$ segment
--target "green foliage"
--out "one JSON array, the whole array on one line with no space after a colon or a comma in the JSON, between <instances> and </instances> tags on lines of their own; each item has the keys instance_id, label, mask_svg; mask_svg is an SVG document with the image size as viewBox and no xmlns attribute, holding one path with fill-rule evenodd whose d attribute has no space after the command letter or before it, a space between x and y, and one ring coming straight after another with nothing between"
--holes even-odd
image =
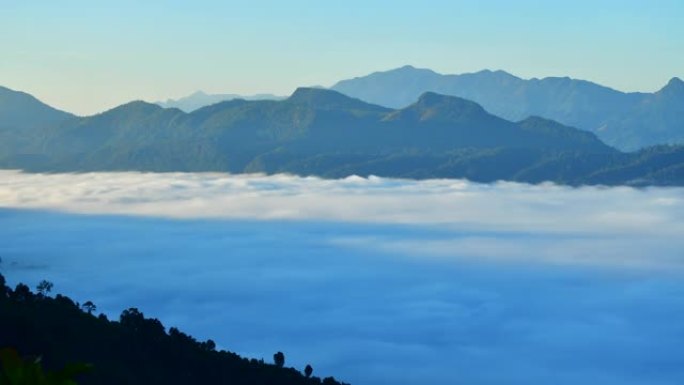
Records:
<instances>
[{"instance_id":1,"label":"green foliage","mask_svg":"<svg viewBox=\"0 0 684 385\"><path fill-rule=\"evenodd\" d=\"M206 107L188 114L176 109L166 109L143 102L132 102L95 116L67 120L62 123L35 128L18 126L11 130L0 130L0 167L19 168L32 171L205 171L287 173L328 177L344 177L354 174L409 178L465 178L482 182L505 180L536 183L546 181L576 185L591 184L682 185L683 147L624 154L605 145L595 135L545 119L534 117L515 123L491 115L475 102L426 92L411 106L394 110L366 103L332 91L313 89L298 89L290 98L280 101L256 101L234 100Z\"/></svg>"},{"instance_id":2,"label":"green foliage","mask_svg":"<svg viewBox=\"0 0 684 385\"><path fill-rule=\"evenodd\" d=\"M89 372L92 369L90 365L82 364L71 364L67 365L61 370L49 372L45 372L39 359L30 360L21 358L15 350L8 348L4 348L0 350L0 385L76 385L76 376Z\"/></svg>"},{"instance_id":3,"label":"green foliage","mask_svg":"<svg viewBox=\"0 0 684 385\"><path fill-rule=\"evenodd\" d=\"M76 118L73 115L53 108L41 102L31 95L21 92L8 89L0 86L0 133L2 128L21 127L25 127L38 128L42 126L57 124Z\"/></svg>"},{"instance_id":4,"label":"green foliage","mask_svg":"<svg viewBox=\"0 0 684 385\"><path fill-rule=\"evenodd\" d=\"M93 312L97 310L97 306L91 301L85 301L87 302L83 303L82 307L88 314L92 314Z\"/></svg>"},{"instance_id":5,"label":"green foliage","mask_svg":"<svg viewBox=\"0 0 684 385\"><path fill-rule=\"evenodd\" d=\"M603 141L622 150L629 151L652 145L684 142L684 124L681 118L684 113L684 81L674 77L661 91L653 93L625 93L590 82L564 77L550 77L542 79L522 79L502 71L487 71L458 75L443 75L424 69L419 69L408 66L393 70L374 73L370 75L342 81L331 87L337 91L373 103L398 108L408 105L426 91L434 91L442 94L458 96L478 103L491 113L509 120L517 121L532 116L540 116L595 133Z\"/></svg>"},{"instance_id":6,"label":"green foliage","mask_svg":"<svg viewBox=\"0 0 684 385\"><path fill-rule=\"evenodd\" d=\"M42 280L37 286L37 290L39 294L44 296L50 293L51 292L53 287L54 287L53 283L50 282L46 280Z\"/></svg>"},{"instance_id":7,"label":"green foliage","mask_svg":"<svg viewBox=\"0 0 684 385\"><path fill-rule=\"evenodd\" d=\"M80 385L132 385L219 384L242 385L262 384L281 385L319 385L325 380L315 377L308 377L294 369L284 367L284 353L280 365L263 363L263 360L247 359L225 350L218 350L213 340L201 342L173 327L167 330L159 320L146 317L138 308L131 308L122 312L118 322L109 320L103 315L95 317L88 313L90 307L77 305L73 300L60 294L50 297L33 293L28 286L19 283L13 291L2 285L5 295L0 297L0 340L3 344L29 356L42 357L42 361L18 361L8 352L10 378L0 379L0 385L73 384L69 382L25 382L43 378L47 381L71 381L85 366L69 364L75 362L90 362L94 369L78 380ZM28 368L21 382L6 382L15 379L18 368ZM46 368L43 377L37 376L39 370ZM327 380L331 384L338 385L342 383ZM5 281L0 273L0 283Z\"/></svg>"},{"instance_id":8,"label":"green foliage","mask_svg":"<svg viewBox=\"0 0 684 385\"><path fill-rule=\"evenodd\" d=\"M285 363L285 357L283 353L282 352L278 352L274 354L273 358L274 360L274 364L279 367L283 367Z\"/></svg>"}]
</instances>

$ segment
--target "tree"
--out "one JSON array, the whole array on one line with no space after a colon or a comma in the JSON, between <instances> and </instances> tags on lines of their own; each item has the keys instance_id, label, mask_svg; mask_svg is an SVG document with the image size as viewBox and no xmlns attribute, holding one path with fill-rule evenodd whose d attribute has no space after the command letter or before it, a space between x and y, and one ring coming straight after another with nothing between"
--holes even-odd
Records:
<instances>
[{"instance_id":1,"label":"tree","mask_svg":"<svg viewBox=\"0 0 684 385\"><path fill-rule=\"evenodd\" d=\"M18 283L20 284L17 284L14 290L13 297L18 301L22 302L24 301L28 301L32 299L33 295L29 287L22 283Z\"/></svg>"},{"instance_id":2,"label":"tree","mask_svg":"<svg viewBox=\"0 0 684 385\"><path fill-rule=\"evenodd\" d=\"M95 304L91 301L86 301L82 306L82 307L88 314L92 314L97 308Z\"/></svg>"},{"instance_id":3,"label":"tree","mask_svg":"<svg viewBox=\"0 0 684 385\"><path fill-rule=\"evenodd\" d=\"M145 318L142 312L134 307L121 313L120 322L110 321L103 315L97 320L91 315L83 314L85 309L66 296L53 293L51 297L42 297L32 293L28 286L19 284L14 291L7 288L10 299L0 298L0 352L3 344L38 354L45 354L46 369L53 370L76 357L86 357L98 367L96 378L89 381L104 384L124 384L139 385L155 383L213 384L218 383L244 384L297 385L323 385L317 377L306 377L302 368L301 372L290 367L284 368L285 356L281 351L273 355L277 365L253 359L249 362L235 353L219 350L211 339L202 343L174 328L169 328L168 335L159 320ZM39 372L35 364L41 361L28 356L31 367L15 365L16 371L3 363L0 353L0 385L76 385L70 378L68 383L43 383L41 379L25 377ZM106 349L93 349L104 344L108 345ZM9 360L13 360L11 353L7 353ZM346 385L341 383L330 383L330 385ZM89 301L83 301L82 305L87 306ZM181 370L168 370L177 367Z\"/></svg>"},{"instance_id":4,"label":"tree","mask_svg":"<svg viewBox=\"0 0 684 385\"><path fill-rule=\"evenodd\" d=\"M119 321L122 326L130 330L135 331L140 331L145 320L143 313L136 308L130 308L123 311L120 316Z\"/></svg>"},{"instance_id":5,"label":"tree","mask_svg":"<svg viewBox=\"0 0 684 385\"><path fill-rule=\"evenodd\" d=\"M312 366L307 364L304 371L305 375L308 378L312 376L313 370Z\"/></svg>"},{"instance_id":6,"label":"tree","mask_svg":"<svg viewBox=\"0 0 684 385\"><path fill-rule=\"evenodd\" d=\"M92 369L92 365L80 364L70 364L58 371L45 371L42 366L40 359L27 360L22 358L14 349L5 348L0 350L0 384L19 385L76 385L74 378L79 375L88 372Z\"/></svg>"},{"instance_id":7,"label":"tree","mask_svg":"<svg viewBox=\"0 0 684 385\"><path fill-rule=\"evenodd\" d=\"M275 353L273 357L275 365L279 367L283 367L285 363L285 357L283 353L279 351L280 352Z\"/></svg>"},{"instance_id":8,"label":"tree","mask_svg":"<svg viewBox=\"0 0 684 385\"><path fill-rule=\"evenodd\" d=\"M206 342L202 343L202 347L206 350L209 351L213 351L216 349L216 345L214 341L210 339L209 338Z\"/></svg>"},{"instance_id":9,"label":"tree","mask_svg":"<svg viewBox=\"0 0 684 385\"><path fill-rule=\"evenodd\" d=\"M8 289L6 286L6 281L4 276L0 273L0 298L5 298L8 291Z\"/></svg>"},{"instance_id":10,"label":"tree","mask_svg":"<svg viewBox=\"0 0 684 385\"><path fill-rule=\"evenodd\" d=\"M51 292L54 285L50 282L46 280L41 280L37 286L37 290L38 292L41 296L45 296Z\"/></svg>"}]
</instances>

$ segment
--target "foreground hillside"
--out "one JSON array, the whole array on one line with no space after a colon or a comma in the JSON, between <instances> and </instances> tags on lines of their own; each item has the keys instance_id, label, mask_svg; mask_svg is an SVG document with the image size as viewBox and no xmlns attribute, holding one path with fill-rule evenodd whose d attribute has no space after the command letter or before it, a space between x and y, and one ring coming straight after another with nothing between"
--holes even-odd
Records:
<instances>
[{"instance_id":1,"label":"foreground hillside","mask_svg":"<svg viewBox=\"0 0 684 385\"><path fill-rule=\"evenodd\" d=\"M32 293L27 286L20 284L13 290L5 286L4 276L0 275L0 348L12 348L24 355L40 357L44 366L52 370L63 367L67 364L82 363L91 364L93 369L79 379L79 384L117 385L230 384L257 384L290 385L341 384L332 378L309 377L292 368L285 368L281 361L278 365L255 360L249 360L227 351L217 351L212 341L200 342L174 328L167 330L158 320L146 318L138 309L128 309L122 313L119 321L109 321L104 315L96 316L93 311L96 306L88 301L81 307L66 296L57 295L54 299L45 295Z\"/></svg>"},{"instance_id":2,"label":"foreground hillside","mask_svg":"<svg viewBox=\"0 0 684 385\"><path fill-rule=\"evenodd\" d=\"M287 173L328 177L343 177L356 174L409 178L463 178L483 182L503 180L537 183L547 181L566 184L684 185L684 147L658 147L627 154L607 146L593 134L538 117L512 122L490 114L478 104L461 98L427 92L411 105L395 110L363 102L329 90L301 88L287 99L280 101L255 101L235 100L217 104L188 113L143 102L132 102L95 116L80 118L66 116L61 121L38 126L0 120L0 167L35 171L66 172L130 170L147 171L201 171ZM47 108L36 101L35 110Z\"/></svg>"}]
</instances>

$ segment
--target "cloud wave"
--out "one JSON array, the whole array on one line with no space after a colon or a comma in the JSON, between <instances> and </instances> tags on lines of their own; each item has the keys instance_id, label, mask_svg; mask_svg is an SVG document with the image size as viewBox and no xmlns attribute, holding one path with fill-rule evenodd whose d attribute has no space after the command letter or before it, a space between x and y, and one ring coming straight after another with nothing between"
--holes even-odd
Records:
<instances>
[{"instance_id":1,"label":"cloud wave","mask_svg":"<svg viewBox=\"0 0 684 385\"><path fill-rule=\"evenodd\" d=\"M85 214L110 214L187 219L299 220L403 225L423 227L434 235L430 237L408 235L400 240L362 235L349 238L335 238L330 241L350 247L364 247L406 254L441 257L470 257L479 259L636 267L682 268L684 263L678 252L684 248L684 188L650 188L646 189L593 187L573 188L549 184L533 185L513 183L479 184L461 180L431 180L421 181L352 177L334 180L286 175L234 175L213 173L134 173L30 174L15 171L0 171L0 207L31 209L46 209Z\"/></svg>"},{"instance_id":2,"label":"cloud wave","mask_svg":"<svg viewBox=\"0 0 684 385\"><path fill-rule=\"evenodd\" d=\"M252 357L268 359L277 350L286 352L287 364L300 368L311 362L317 375L332 375L354 384L440 384L676 385L684 378L684 352L680 342L684 332L684 230L683 189L581 188L505 183L481 185L458 180L413 181L355 177L337 181L279 175L95 173L91 174L30 174L0 170L0 267L11 283L53 280L56 290L82 301L92 300L112 318L126 307L135 306L169 326L176 326L201 339L212 338L221 346Z\"/></svg>"},{"instance_id":3,"label":"cloud wave","mask_svg":"<svg viewBox=\"0 0 684 385\"><path fill-rule=\"evenodd\" d=\"M684 226L684 188L659 188L637 189L626 187L592 187L572 188L550 184L532 185L504 182L492 184L479 184L461 180L433 180L417 181L355 176L337 180L281 175L266 176L257 174L235 175L212 173L135 173L32 174L5 170L0 172L0 207L55 209L78 213L119 214L187 218L293 219L416 224L433 224L459 227L529 231L556 231L638 233L682 233Z\"/></svg>"}]
</instances>

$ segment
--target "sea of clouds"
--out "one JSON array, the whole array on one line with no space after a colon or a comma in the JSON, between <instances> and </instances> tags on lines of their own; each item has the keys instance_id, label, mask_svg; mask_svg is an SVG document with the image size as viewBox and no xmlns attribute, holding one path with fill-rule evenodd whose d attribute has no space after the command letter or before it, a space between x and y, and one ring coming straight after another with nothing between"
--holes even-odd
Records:
<instances>
[{"instance_id":1,"label":"sea of clouds","mask_svg":"<svg viewBox=\"0 0 684 385\"><path fill-rule=\"evenodd\" d=\"M504 183L485 185L459 180L416 181L353 177L337 180L290 176L164 173L31 174L0 170L0 268L12 284L21 281L34 285L43 278L54 281L56 290L81 301L92 300L112 318L125 308L135 306L169 326L177 326L200 339L213 338L220 347L268 361L278 349L286 353L287 365L301 368L310 362L319 376L333 375L352 384L660 384L681 384L684 374L684 188L582 187Z\"/></svg>"}]
</instances>

